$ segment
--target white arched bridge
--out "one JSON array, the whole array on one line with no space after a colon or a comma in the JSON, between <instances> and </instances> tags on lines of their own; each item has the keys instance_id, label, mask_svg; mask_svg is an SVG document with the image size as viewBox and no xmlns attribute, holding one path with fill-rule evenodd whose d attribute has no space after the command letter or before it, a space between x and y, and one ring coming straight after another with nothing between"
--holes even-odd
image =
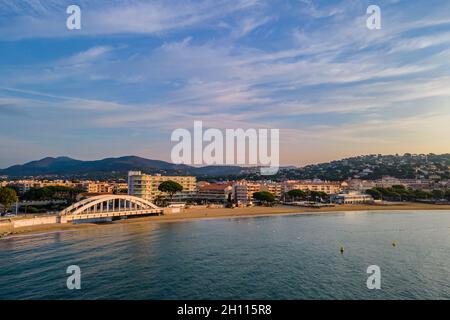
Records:
<instances>
[{"instance_id":1,"label":"white arched bridge","mask_svg":"<svg viewBox=\"0 0 450 320\"><path fill-rule=\"evenodd\" d=\"M60 219L62 223L77 220L117 217L156 214L163 214L163 209L144 199L127 195L102 195L88 198L75 203L63 210L59 213Z\"/></svg>"}]
</instances>

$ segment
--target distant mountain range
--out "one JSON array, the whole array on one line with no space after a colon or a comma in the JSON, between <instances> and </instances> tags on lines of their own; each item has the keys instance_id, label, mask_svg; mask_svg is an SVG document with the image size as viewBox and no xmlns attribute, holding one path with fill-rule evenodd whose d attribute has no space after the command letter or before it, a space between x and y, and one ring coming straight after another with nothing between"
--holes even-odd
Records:
<instances>
[{"instance_id":1,"label":"distant mountain range","mask_svg":"<svg viewBox=\"0 0 450 320\"><path fill-rule=\"evenodd\" d=\"M266 179L278 180L297 179L316 179L340 181L355 178L371 180L378 179L386 175L398 178L443 180L450 179L450 154L407 154L401 155L384 155L378 154L359 156L318 164L310 165L303 167L281 167L277 174L273 176L261 176L258 168L254 167L226 166L216 166L194 167L186 165L178 165L163 161L147 159L135 156L129 156L91 161L84 161L63 157L54 158L50 157L20 165L15 165L0 171L0 176L6 175L11 178L34 176L41 176L65 178L86 178L93 179L116 178L125 178L128 171L137 170L150 174L177 175L193 175L207 179L236 179L243 178L251 180Z\"/></svg>"},{"instance_id":2,"label":"distant mountain range","mask_svg":"<svg viewBox=\"0 0 450 320\"><path fill-rule=\"evenodd\" d=\"M100 177L111 176L118 176L126 174L129 170L140 170L147 173L175 174L186 175L190 174L195 175L235 175L250 169L237 166L217 166L195 167L184 165L178 165L163 161L147 159L135 156L125 156L117 158L106 158L101 160L87 161L78 160L67 157L47 157L40 160L28 162L22 165L16 165L0 170L0 175L6 175L10 177L41 176L47 176L56 175L69 177L96 176Z\"/></svg>"}]
</instances>

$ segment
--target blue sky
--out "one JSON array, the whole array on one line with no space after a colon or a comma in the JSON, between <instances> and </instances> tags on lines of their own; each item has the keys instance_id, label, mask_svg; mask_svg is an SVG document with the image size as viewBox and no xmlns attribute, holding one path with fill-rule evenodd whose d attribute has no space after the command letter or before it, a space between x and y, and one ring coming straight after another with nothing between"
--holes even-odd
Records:
<instances>
[{"instance_id":1,"label":"blue sky","mask_svg":"<svg viewBox=\"0 0 450 320\"><path fill-rule=\"evenodd\" d=\"M177 128L192 129L194 120L202 120L206 127L223 128L280 128L281 164L301 165L368 153L450 152L450 2L446 0L409 1L305 0L265 0L163 1L118 0L98 1L30 0L26 1L0 0L0 168L48 156L65 155L80 159L94 159L131 154L170 161L170 133ZM71 4L80 5L82 12L82 30L66 30L66 7ZM371 3L381 7L382 30L368 30L366 9Z\"/></svg>"}]
</instances>

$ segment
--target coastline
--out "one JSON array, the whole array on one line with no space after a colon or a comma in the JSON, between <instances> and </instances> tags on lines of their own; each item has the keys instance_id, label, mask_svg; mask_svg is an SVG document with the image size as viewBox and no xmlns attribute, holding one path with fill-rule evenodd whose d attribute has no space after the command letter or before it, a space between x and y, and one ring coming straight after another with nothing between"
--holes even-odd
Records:
<instances>
[{"instance_id":1,"label":"coastline","mask_svg":"<svg viewBox=\"0 0 450 320\"><path fill-rule=\"evenodd\" d=\"M73 231L88 228L100 228L106 225L130 223L155 222L159 223L164 222L182 222L207 219L240 218L271 216L276 216L323 213L332 213L348 211L381 211L440 210L450 210L450 205L440 205L416 203L401 203L403 204L387 205L337 205L333 207L315 208L311 208L288 206L262 207L228 208L202 208L184 209L185 212L169 214L161 216L150 216L123 220L119 220L105 224L88 223L80 224L56 224L38 225L18 228L7 234L2 237L7 237L16 235L44 233L63 231Z\"/></svg>"}]
</instances>

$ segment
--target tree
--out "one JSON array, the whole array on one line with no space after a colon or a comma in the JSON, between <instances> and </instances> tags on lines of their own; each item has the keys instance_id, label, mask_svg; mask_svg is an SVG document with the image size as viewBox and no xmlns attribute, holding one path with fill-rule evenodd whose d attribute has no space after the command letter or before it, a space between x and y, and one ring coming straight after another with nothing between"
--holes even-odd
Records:
<instances>
[{"instance_id":1,"label":"tree","mask_svg":"<svg viewBox=\"0 0 450 320\"><path fill-rule=\"evenodd\" d=\"M432 193L433 198L436 200L440 200L444 198L445 196L445 192L440 190L433 190Z\"/></svg>"},{"instance_id":2,"label":"tree","mask_svg":"<svg viewBox=\"0 0 450 320\"><path fill-rule=\"evenodd\" d=\"M182 185L174 181L170 180L162 182L158 187L158 190L162 192L168 193L170 196L171 201L172 201L173 195L177 192L181 192L183 189Z\"/></svg>"},{"instance_id":3,"label":"tree","mask_svg":"<svg viewBox=\"0 0 450 320\"><path fill-rule=\"evenodd\" d=\"M295 190L291 190L286 194L290 197L289 198L296 200L297 199L305 199L307 197L307 193L304 191L297 189L293 189Z\"/></svg>"},{"instance_id":4,"label":"tree","mask_svg":"<svg viewBox=\"0 0 450 320\"><path fill-rule=\"evenodd\" d=\"M324 192L322 191L310 191L309 194L309 198L313 201L317 201L317 199L320 199L321 201L329 196Z\"/></svg>"},{"instance_id":5,"label":"tree","mask_svg":"<svg viewBox=\"0 0 450 320\"><path fill-rule=\"evenodd\" d=\"M445 193L445 197L449 202L450 200L450 189L447 189Z\"/></svg>"},{"instance_id":6,"label":"tree","mask_svg":"<svg viewBox=\"0 0 450 320\"><path fill-rule=\"evenodd\" d=\"M23 199L32 201L51 200L57 199L74 201L77 195L83 191L81 190L63 186L47 186L49 187L37 188L31 188L23 195Z\"/></svg>"},{"instance_id":7,"label":"tree","mask_svg":"<svg viewBox=\"0 0 450 320\"><path fill-rule=\"evenodd\" d=\"M377 199L382 199L382 193L378 190L374 188L372 189L365 190L367 191L365 192L373 197L373 198L379 200Z\"/></svg>"},{"instance_id":8,"label":"tree","mask_svg":"<svg viewBox=\"0 0 450 320\"><path fill-rule=\"evenodd\" d=\"M421 199L428 199L432 197L431 193L425 192L426 191L416 190L414 192L414 197L416 200Z\"/></svg>"},{"instance_id":9,"label":"tree","mask_svg":"<svg viewBox=\"0 0 450 320\"><path fill-rule=\"evenodd\" d=\"M275 201L275 197L272 193L265 191L261 191L263 192L257 192L253 193L253 198L256 200L266 204L270 204L274 202Z\"/></svg>"},{"instance_id":10,"label":"tree","mask_svg":"<svg viewBox=\"0 0 450 320\"><path fill-rule=\"evenodd\" d=\"M11 188L7 187L5 187L0 189L0 202L4 207L4 211L7 212L10 208L12 204L18 201L18 198L15 190Z\"/></svg>"}]
</instances>

